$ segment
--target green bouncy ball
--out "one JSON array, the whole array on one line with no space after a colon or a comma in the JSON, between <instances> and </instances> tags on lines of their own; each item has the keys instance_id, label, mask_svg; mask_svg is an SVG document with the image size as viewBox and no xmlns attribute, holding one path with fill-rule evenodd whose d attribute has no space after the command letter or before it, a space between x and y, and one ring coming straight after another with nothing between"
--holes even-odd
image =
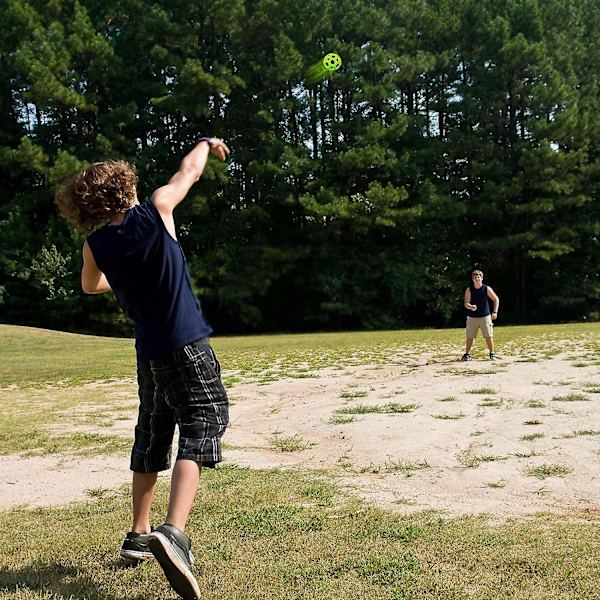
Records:
<instances>
[{"instance_id":1,"label":"green bouncy ball","mask_svg":"<svg viewBox=\"0 0 600 600\"><path fill-rule=\"evenodd\" d=\"M323 65L327 70L332 72L338 70L342 63L341 57L336 53L328 53L323 59Z\"/></svg>"},{"instance_id":2,"label":"green bouncy ball","mask_svg":"<svg viewBox=\"0 0 600 600\"><path fill-rule=\"evenodd\" d=\"M331 75L331 74L339 69L342 63L341 57L336 53L329 53L321 60L309 67L306 72L306 80L309 85L315 84Z\"/></svg>"}]
</instances>

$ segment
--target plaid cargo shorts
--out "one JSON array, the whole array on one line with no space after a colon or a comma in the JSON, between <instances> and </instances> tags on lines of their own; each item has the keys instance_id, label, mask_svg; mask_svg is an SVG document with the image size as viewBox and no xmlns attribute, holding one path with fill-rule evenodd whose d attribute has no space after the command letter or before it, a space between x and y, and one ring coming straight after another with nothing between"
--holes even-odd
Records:
<instances>
[{"instance_id":1,"label":"plaid cargo shorts","mask_svg":"<svg viewBox=\"0 0 600 600\"><path fill-rule=\"evenodd\" d=\"M201 462L203 466L211 468L221 461L221 439L229 422L228 409L228 398L220 377L220 365L208 339L204 338L175 350L168 357L146 362L138 361L138 390L140 403L130 467L132 471L141 473L156 472L169 469L171 465L171 449L176 423L179 429L179 443L177 459L188 459Z\"/></svg>"}]
</instances>

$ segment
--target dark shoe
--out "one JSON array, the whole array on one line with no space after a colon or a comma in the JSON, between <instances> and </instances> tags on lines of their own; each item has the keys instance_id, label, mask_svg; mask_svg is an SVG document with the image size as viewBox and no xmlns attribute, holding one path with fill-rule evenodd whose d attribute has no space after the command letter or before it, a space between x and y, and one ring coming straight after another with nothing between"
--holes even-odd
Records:
<instances>
[{"instance_id":1,"label":"dark shoe","mask_svg":"<svg viewBox=\"0 0 600 600\"><path fill-rule=\"evenodd\" d=\"M164 524L159 527L148 535L148 545L150 549L162 568L171 586L184 600L195 600L200 598L200 589L197 581L192 571L193 559L191 552L191 540L175 526Z\"/></svg>"},{"instance_id":2,"label":"dark shoe","mask_svg":"<svg viewBox=\"0 0 600 600\"><path fill-rule=\"evenodd\" d=\"M489 355L489 359L491 360L495 360L496 357L494 352L490 352Z\"/></svg>"},{"instance_id":3,"label":"dark shoe","mask_svg":"<svg viewBox=\"0 0 600 600\"><path fill-rule=\"evenodd\" d=\"M471 355L468 353L464 353L461 359L461 361L468 361L472 360Z\"/></svg>"},{"instance_id":4,"label":"dark shoe","mask_svg":"<svg viewBox=\"0 0 600 600\"><path fill-rule=\"evenodd\" d=\"M120 556L125 559L132 560L146 560L154 558L154 557L148 546L148 534L144 534L129 532L126 536L120 551Z\"/></svg>"}]
</instances>

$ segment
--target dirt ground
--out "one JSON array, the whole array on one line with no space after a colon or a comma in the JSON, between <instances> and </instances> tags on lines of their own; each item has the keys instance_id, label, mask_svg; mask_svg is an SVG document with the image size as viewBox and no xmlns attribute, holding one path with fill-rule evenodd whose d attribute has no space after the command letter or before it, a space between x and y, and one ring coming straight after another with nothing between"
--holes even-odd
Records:
<instances>
[{"instance_id":1,"label":"dirt ground","mask_svg":"<svg viewBox=\"0 0 600 600\"><path fill-rule=\"evenodd\" d=\"M380 506L405 513L435 508L451 515L487 513L494 519L529 515L539 511L600 513L600 372L597 365L577 366L566 355L535 362L521 362L512 358L496 361L478 360L465 363L435 360L424 354L409 364L355 367L314 372L315 377L285 379L266 384L237 384L231 388L231 425L225 437L225 463L257 469L279 467L323 470L346 488ZM0 507L56 505L87 498L130 482L127 456L84 458L52 456L34 458L0 457ZM408 412L374 412L350 416L335 411L364 409ZM528 470L536 467L561 473L539 478ZM131 393L133 429L135 389L132 383ZM127 422L119 421L118 431L126 430Z\"/></svg>"}]
</instances>

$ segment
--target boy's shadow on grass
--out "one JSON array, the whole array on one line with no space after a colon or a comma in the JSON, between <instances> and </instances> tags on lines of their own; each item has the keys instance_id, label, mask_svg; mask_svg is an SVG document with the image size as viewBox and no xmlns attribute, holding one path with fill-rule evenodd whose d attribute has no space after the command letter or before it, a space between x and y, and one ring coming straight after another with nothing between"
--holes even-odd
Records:
<instances>
[{"instance_id":1,"label":"boy's shadow on grass","mask_svg":"<svg viewBox=\"0 0 600 600\"><path fill-rule=\"evenodd\" d=\"M27 590L52 593L52 598L68 600L76 599L97 600L118 600L114 592L106 589L101 589L91 576L87 574L87 570L107 570L109 578L120 571L143 567L136 564L118 560L99 560L96 566L91 561L88 566L83 567L63 563L53 564L35 564L25 568L11 570L10 568L3 569L0 573L0 590L17 593ZM149 600L150 596L146 594L132 594L127 590L126 595L129 600Z\"/></svg>"}]
</instances>

